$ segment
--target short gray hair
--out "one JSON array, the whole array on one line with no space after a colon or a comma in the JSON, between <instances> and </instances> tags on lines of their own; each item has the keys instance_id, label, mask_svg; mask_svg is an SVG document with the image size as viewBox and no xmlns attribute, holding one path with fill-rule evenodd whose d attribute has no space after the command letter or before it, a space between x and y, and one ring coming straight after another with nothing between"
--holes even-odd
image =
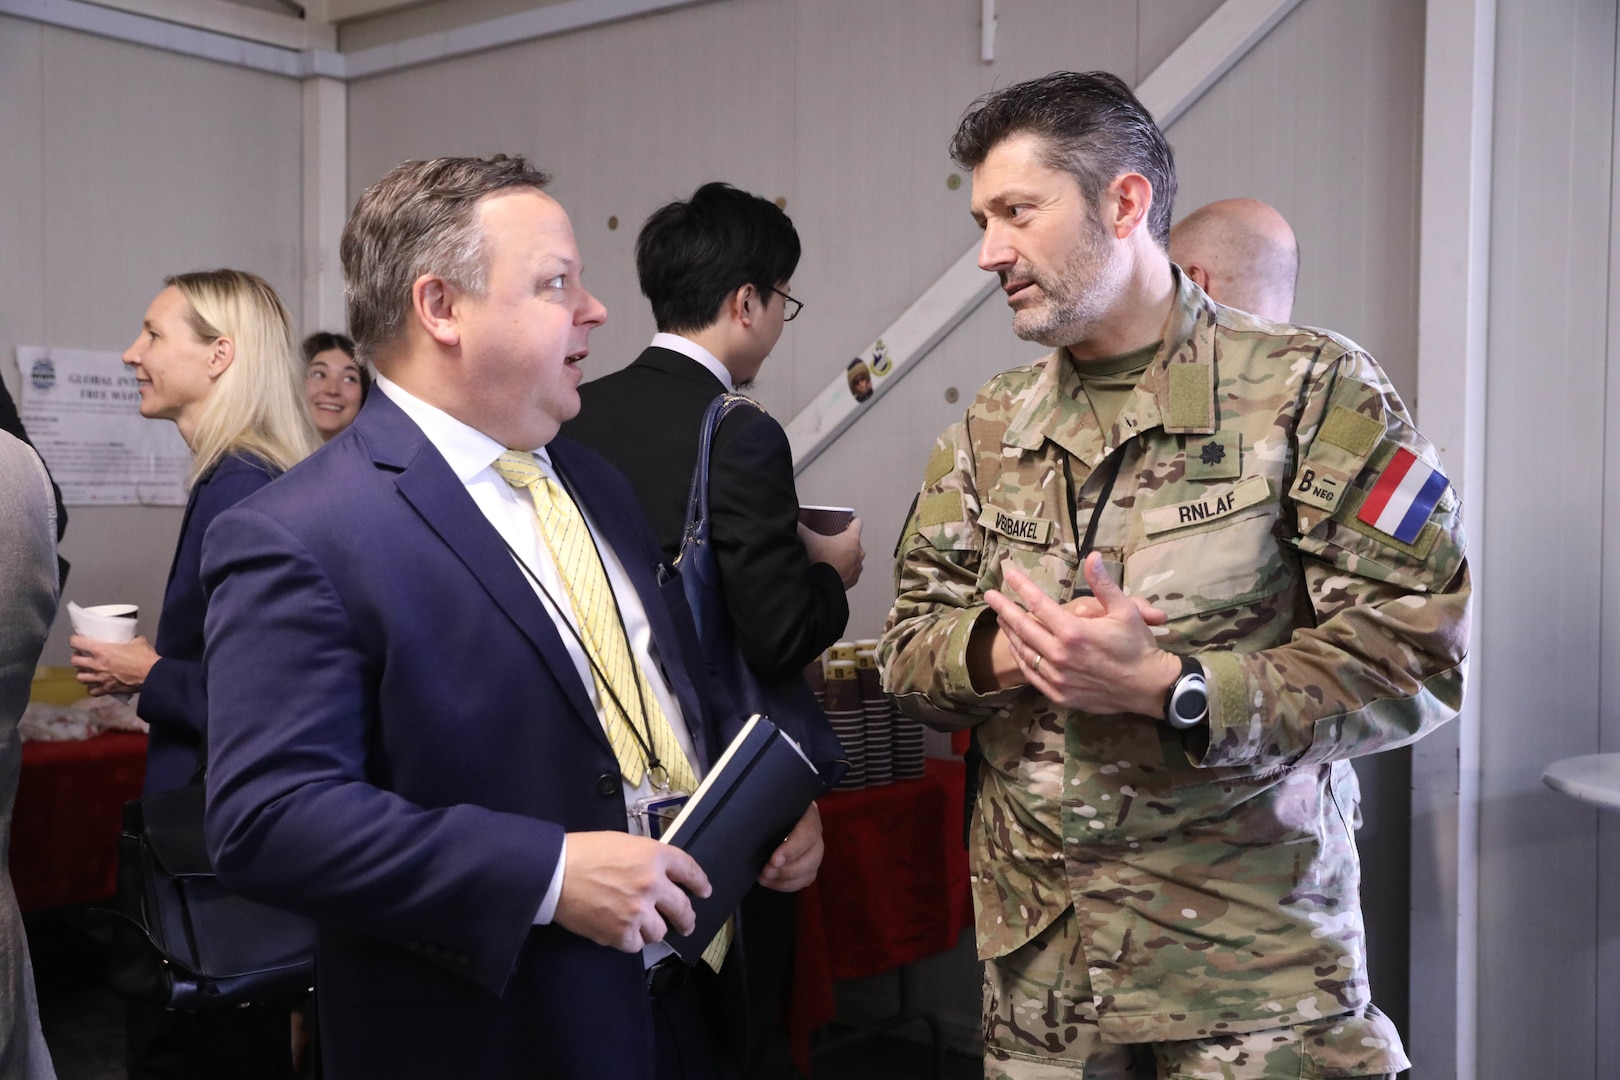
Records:
<instances>
[{"instance_id":1,"label":"short gray hair","mask_svg":"<svg viewBox=\"0 0 1620 1080\"><path fill-rule=\"evenodd\" d=\"M362 193L345 227L340 245L350 329L361 359L371 361L377 348L396 340L405 329L413 283L424 274L436 274L478 297L485 290L488 261L476 210L483 198L506 189L527 187L542 192L551 179L546 173L532 169L522 156L497 155L489 159L449 157L402 163Z\"/></svg>"}]
</instances>

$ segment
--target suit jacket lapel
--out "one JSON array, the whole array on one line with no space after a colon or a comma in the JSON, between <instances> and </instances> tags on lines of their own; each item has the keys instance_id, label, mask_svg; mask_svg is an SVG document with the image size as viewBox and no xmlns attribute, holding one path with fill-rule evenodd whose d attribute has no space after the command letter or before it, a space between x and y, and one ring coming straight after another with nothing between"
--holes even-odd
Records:
<instances>
[{"instance_id":1,"label":"suit jacket lapel","mask_svg":"<svg viewBox=\"0 0 1620 1080\"><path fill-rule=\"evenodd\" d=\"M595 735L607 746L606 735L588 694L550 616L500 536L483 515L447 463L417 426L382 393L371 394L357 424L364 420L366 440L379 467L398 472L394 482L404 498L459 559L498 607L536 648L572 706Z\"/></svg>"}]
</instances>

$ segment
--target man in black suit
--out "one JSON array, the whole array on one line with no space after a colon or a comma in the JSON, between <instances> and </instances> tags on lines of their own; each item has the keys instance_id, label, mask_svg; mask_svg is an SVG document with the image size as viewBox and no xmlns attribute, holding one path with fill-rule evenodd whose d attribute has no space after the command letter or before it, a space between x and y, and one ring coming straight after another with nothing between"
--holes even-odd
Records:
<instances>
[{"instance_id":1,"label":"man in black suit","mask_svg":"<svg viewBox=\"0 0 1620 1080\"><path fill-rule=\"evenodd\" d=\"M651 303L659 333L631 366L580 387L581 411L562 431L607 458L629 478L668 558L679 552L703 415L715 396L749 385L800 305L788 294L801 247L789 217L771 202L722 183L708 183L687 200L669 204L652 213L637 239L637 268L642 290ZM826 537L800 526L790 446L781 424L759 409L734 410L715 433L710 464L710 523L725 601L737 642L759 681L808 697L802 670L844 632L848 614L845 591L859 579L863 559L858 518L841 534ZM770 1025L788 975L795 905L791 896L754 890L743 907L755 1008L753 1064L745 1076L767 1075L780 1044Z\"/></svg>"}]
</instances>

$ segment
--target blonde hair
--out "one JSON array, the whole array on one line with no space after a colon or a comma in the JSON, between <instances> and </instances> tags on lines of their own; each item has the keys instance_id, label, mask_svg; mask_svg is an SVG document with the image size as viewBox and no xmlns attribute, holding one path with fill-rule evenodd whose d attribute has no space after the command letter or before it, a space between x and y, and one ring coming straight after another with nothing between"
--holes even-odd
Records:
<instances>
[{"instance_id":1,"label":"blonde hair","mask_svg":"<svg viewBox=\"0 0 1620 1080\"><path fill-rule=\"evenodd\" d=\"M228 337L234 344L233 360L215 381L203 405L192 442L193 468L187 484L192 484L212 470L225 455L248 452L284 471L311 453L321 444L303 395L303 366L288 312L273 288L256 275L227 268L171 276L164 283L177 289L188 304L187 321L199 340L206 343Z\"/></svg>"}]
</instances>

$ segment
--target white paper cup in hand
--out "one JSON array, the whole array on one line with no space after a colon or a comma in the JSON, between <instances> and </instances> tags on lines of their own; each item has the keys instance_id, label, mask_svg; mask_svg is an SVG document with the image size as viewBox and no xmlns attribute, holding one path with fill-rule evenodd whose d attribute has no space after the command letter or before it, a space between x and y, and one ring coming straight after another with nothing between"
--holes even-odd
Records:
<instances>
[{"instance_id":1,"label":"white paper cup in hand","mask_svg":"<svg viewBox=\"0 0 1620 1080\"><path fill-rule=\"evenodd\" d=\"M96 640L112 643L127 643L136 638L138 606L130 604L111 604L82 607L71 601L66 605L75 634Z\"/></svg>"}]
</instances>

